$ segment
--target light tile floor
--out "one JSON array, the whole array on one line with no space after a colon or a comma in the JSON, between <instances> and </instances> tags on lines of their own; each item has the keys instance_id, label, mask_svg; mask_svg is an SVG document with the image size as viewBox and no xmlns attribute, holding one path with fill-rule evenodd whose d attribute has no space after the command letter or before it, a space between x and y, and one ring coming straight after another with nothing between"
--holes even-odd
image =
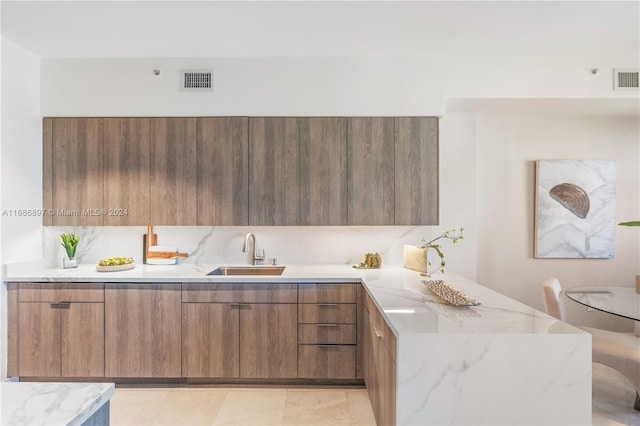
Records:
<instances>
[{"instance_id":1,"label":"light tile floor","mask_svg":"<svg viewBox=\"0 0 640 426\"><path fill-rule=\"evenodd\" d=\"M118 387L111 401L111 425L324 425L376 425L366 390L360 389L255 388L179 387L149 388L145 387ZM629 382L618 372L600 364L593 364L593 425L619 426L617 425L640 426L640 413L632 408L635 397L635 391Z\"/></svg>"},{"instance_id":2,"label":"light tile floor","mask_svg":"<svg viewBox=\"0 0 640 426\"><path fill-rule=\"evenodd\" d=\"M118 387L111 401L111 425L324 425L376 425L366 389L256 388L176 387L168 388L128 387Z\"/></svg>"}]
</instances>

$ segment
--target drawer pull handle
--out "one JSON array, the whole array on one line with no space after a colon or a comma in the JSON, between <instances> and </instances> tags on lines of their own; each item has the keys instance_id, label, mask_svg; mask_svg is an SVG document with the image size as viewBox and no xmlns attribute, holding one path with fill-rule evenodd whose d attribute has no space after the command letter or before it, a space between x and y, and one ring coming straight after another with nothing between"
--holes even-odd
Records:
<instances>
[{"instance_id":1,"label":"drawer pull handle","mask_svg":"<svg viewBox=\"0 0 640 426\"><path fill-rule=\"evenodd\" d=\"M56 303L52 303L50 306L53 308L62 308L66 309L70 307L70 302L60 302Z\"/></svg>"},{"instance_id":2,"label":"drawer pull handle","mask_svg":"<svg viewBox=\"0 0 640 426\"><path fill-rule=\"evenodd\" d=\"M246 307L250 307L250 304L244 303L229 303L228 306L232 308L239 308Z\"/></svg>"},{"instance_id":3,"label":"drawer pull handle","mask_svg":"<svg viewBox=\"0 0 640 426\"><path fill-rule=\"evenodd\" d=\"M376 327L372 325L372 328L377 338L381 338L383 337L376 328Z\"/></svg>"},{"instance_id":4,"label":"drawer pull handle","mask_svg":"<svg viewBox=\"0 0 640 426\"><path fill-rule=\"evenodd\" d=\"M337 324L317 324L318 327L336 327L339 325Z\"/></svg>"},{"instance_id":5,"label":"drawer pull handle","mask_svg":"<svg viewBox=\"0 0 640 426\"><path fill-rule=\"evenodd\" d=\"M325 348L337 348L337 345L320 344L315 346L318 346L316 347Z\"/></svg>"},{"instance_id":6,"label":"drawer pull handle","mask_svg":"<svg viewBox=\"0 0 640 426\"><path fill-rule=\"evenodd\" d=\"M338 307L338 304L336 303L321 303L323 304L318 304L319 307Z\"/></svg>"}]
</instances>

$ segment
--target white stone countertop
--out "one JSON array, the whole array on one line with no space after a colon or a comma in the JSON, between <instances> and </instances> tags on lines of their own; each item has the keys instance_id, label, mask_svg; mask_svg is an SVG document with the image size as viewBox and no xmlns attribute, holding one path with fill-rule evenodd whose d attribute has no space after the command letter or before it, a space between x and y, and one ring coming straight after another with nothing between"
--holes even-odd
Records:
<instances>
[{"instance_id":1,"label":"white stone countertop","mask_svg":"<svg viewBox=\"0 0 640 426\"><path fill-rule=\"evenodd\" d=\"M580 334L584 332L532 308L455 274L436 275L433 279L441 279L482 303L479 307L455 307L440 303L438 298L430 293L421 282L426 279L417 272L398 266L383 265L381 269L359 270L345 264L327 264L287 265L281 276L211 276L206 274L220 266L216 264L140 265L130 270L114 272L97 272L94 264L83 264L76 268L68 269L44 267L33 263L5 265L3 282L98 282L121 283L182 282L204 282L219 283L223 282L280 283L331 282L362 282L384 314L397 336L404 332L411 333L499 334L510 333L534 334L565 333Z\"/></svg>"},{"instance_id":2,"label":"white stone countertop","mask_svg":"<svg viewBox=\"0 0 640 426\"><path fill-rule=\"evenodd\" d=\"M67 383L11 382L2 382L1 387L2 396L1 400L2 404L1 425L81 425L106 403L113 396L115 386L111 383Z\"/></svg>"}]
</instances>

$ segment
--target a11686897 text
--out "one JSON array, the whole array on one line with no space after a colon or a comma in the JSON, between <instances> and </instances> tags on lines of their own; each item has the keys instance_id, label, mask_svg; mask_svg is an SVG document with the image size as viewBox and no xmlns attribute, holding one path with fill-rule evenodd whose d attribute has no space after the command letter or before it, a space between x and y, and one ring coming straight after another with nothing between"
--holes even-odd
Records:
<instances>
[{"instance_id":1,"label":"a11686897 text","mask_svg":"<svg viewBox=\"0 0 640 426\"><path fill-rule=\"evenodd\" d=\"M52 208L42 209L24 208L26 209L6 209L2 210L2 217L29 217L52 216L70 217L77 216L129 216L128 208L115 208L103 209L99 208L95 209L56 209Z\"/></svg>"}]
</instances>

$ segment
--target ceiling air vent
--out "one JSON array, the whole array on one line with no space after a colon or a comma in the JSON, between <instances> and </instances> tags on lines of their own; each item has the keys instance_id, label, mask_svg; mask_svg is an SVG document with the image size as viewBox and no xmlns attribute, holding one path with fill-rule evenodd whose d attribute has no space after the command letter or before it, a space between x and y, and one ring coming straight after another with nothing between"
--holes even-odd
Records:
<instances>
[{"instance_id":1,"label":"ceiling air vent","mask_svg":"<svg viewBox=\"0 0 640 426\"><path fill-rule=\"evenodd\" d=\"M640 70L636 69L614 69L614 90L637 90L640 88L639 81Z\"/></svg>"},{"instance_id":2,"label":"ceiling air vent","mask_svg":"<svg viewBox=\"0 0 640 426\"><path fill-rule=\"evenodd\" d=\"M213 91L213 70L182 70L180 73L181 78L180 87L180 91Z\"/></svg>"}]
</instances>

